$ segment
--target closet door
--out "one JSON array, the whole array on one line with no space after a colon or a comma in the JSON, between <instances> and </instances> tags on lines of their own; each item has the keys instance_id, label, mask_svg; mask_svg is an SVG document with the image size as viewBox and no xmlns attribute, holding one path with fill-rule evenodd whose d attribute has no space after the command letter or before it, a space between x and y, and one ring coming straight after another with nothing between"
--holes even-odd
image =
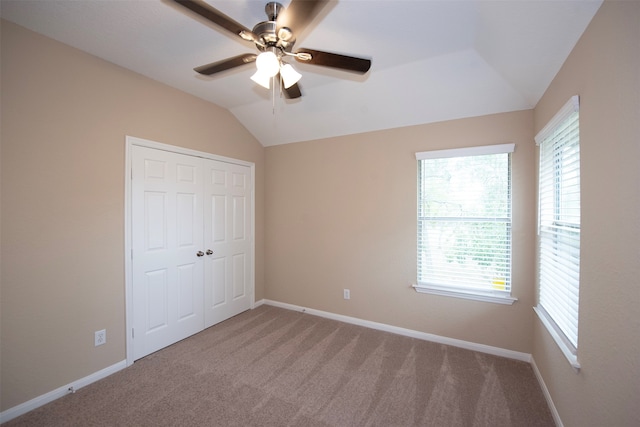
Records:
<instances>
[{"instance_id":1,"label":"closet door","mask_svg":"<svg viewBox=\"0 0 640 427\"><path fill-rule=\"evenodd\" d=\"M199 158L145 147L132 146L132 201L131 205L132 243L132 274L133 326L132 337L134 360L156 351L202 330L204 326L204 286L203 197L203 160Z\"/></svg>"},{"instance_id":2,"label":"closet door","mask_svg":"<svg viewBox=\"0 0 640 427\"><path fill-rule=\"evenodd\" d=\"M249 167L220 161L205 161L205 223L204 221L206 255L205 264L205 326L208 327L251 308L253 295L252 276L252 241L251 173Z\"/></svg>"}]
</instances>

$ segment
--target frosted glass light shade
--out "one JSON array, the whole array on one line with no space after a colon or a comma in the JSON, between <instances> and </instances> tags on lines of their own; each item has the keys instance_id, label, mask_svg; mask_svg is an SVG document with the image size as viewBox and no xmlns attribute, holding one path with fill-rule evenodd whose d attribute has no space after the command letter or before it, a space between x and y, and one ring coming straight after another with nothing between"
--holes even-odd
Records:
<instances>
[{"instance_id":1,"label":"frosted glass light shade","mask_svg":"<svg viewBox=\"0 0 640 427\"><path fill-rule=\"evenodd\" d=\"M268 89L270 88L270 84L271 78L270 76L263 73L259 70L257 70L251 78L253 81L265 88Z\"/></svg>"},{"instance_id":2,"label":"frosted glass light shade","mask_svg":"<svg viewBox=\"0 0 640 427\"><path fill-rule=\"evenodd\" d=\"M284 64L280 69L280 74L282 78L285 88L289 88L300 80L301 74L296 71L290 64Z\"/></svg>"},{"instance_id":3,"label":"frosted glass light shade","mask_svg":"<svg viewBox=\"0 0 640 427\"><path fill-rule=\"evenodd\" d=\"M280 64L278 58L273 52L269 51L260 53L256 59L256 66L258 71L269 77L275 76L279 72Z\"/></svg>"}]
</instances>

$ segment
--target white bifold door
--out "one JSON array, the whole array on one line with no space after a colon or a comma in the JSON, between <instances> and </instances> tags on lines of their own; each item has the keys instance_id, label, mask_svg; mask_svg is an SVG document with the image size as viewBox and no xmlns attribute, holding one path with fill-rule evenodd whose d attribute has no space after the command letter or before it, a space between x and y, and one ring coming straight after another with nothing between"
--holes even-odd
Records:
<instances>
[{"instance_id":1,"label":"white bifold door","mask_svg":"<svg viewBox=\"0 0 640 427\"><path fill-rule=\"evenodd\" d=\"M132 149L131 215L132 241L132 299L133 329L131 333L134 361L250 308L253 301L252 262L252 246L251 171L249 166L134 145Z\"/></svg>"}]
</instances>

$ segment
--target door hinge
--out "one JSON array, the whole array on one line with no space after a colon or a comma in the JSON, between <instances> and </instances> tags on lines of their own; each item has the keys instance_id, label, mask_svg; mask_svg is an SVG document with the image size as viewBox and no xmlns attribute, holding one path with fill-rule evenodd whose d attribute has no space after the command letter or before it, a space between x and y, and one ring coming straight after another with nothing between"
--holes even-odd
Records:
<instances>
[{"instance_id":1,"label":"door hinge","mask_svg":"<svg viewBox=\"0 0 640 427\"><path fill-rule=\"evenodd\" d=\"M135 331L134 333L135 329L133 327L132 329L132 339L136 338L135 337Z\"/></svg>"}]
</instances>

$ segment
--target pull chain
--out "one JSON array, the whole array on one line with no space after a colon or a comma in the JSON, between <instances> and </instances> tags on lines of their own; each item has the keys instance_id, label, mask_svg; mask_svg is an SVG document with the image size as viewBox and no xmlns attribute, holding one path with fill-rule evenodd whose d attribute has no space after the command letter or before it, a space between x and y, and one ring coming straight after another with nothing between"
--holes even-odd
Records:
<instances>
[{"instance_id":1,"label":"pull chain","mask_svg":"<svg viewBox=\"0 0 640 427\"><path fill-rule=\"evenodd\" d=\"M275 77L276 76L272 77L272 114L275 115L275 101L276 89L275 85L276 81Z\"/></svg>"}]
</instances>

